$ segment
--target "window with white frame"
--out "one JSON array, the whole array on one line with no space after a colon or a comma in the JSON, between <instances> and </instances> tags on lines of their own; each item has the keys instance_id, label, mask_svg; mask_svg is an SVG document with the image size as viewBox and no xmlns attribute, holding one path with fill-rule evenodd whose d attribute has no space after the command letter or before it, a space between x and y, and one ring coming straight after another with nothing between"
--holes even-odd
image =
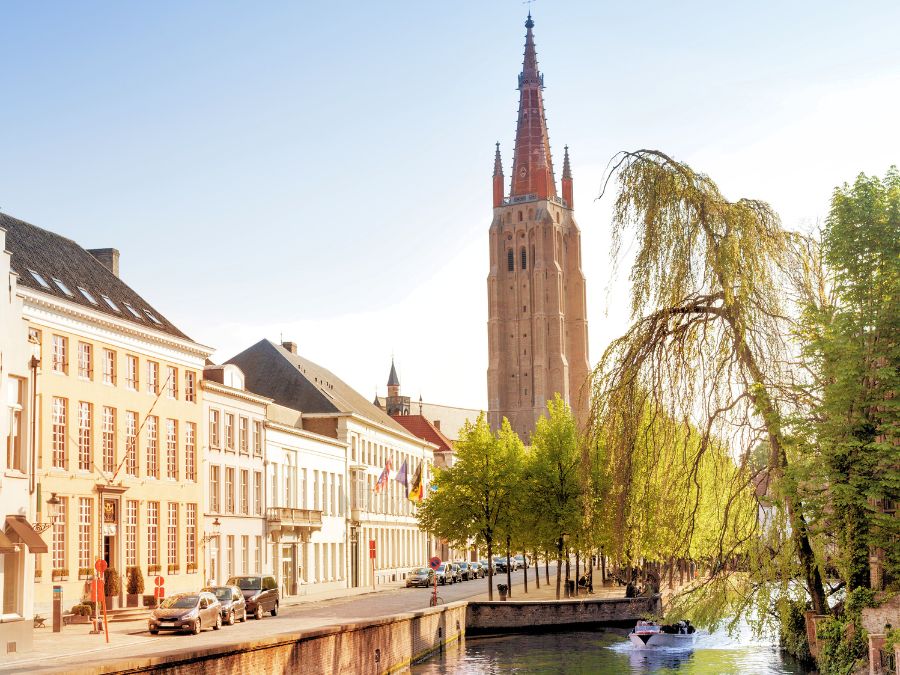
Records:
<instances>
[{"instance_id":1,"label":"window with white frame","mask_svg":"<svg viewBox=\"0 0 900 675\"><path fill-rule=\"evenodd\" d=\"M254 456L262 456L262 425L261 421L253 421L253 440Z\"/></svg>"},{"instance_id":2,"label":"window with white frame","mask_svg":"<svg viewBox=\"0 0 900 675\"><path fill-rule=\"evenodd\" d=\"M220 414L218 410L214 409L210 409L209 414L209 444L211 448L220 448Z\"/></svg>"},{"instance_id":3,"label":"window with white frame","mask_svg":"<svg viewBox=\"0 0 900 675\"><path fill-rule=\"evenodd\" d=\"M17 377L9 377L7 381L7 401L10 424L7 440L7 447L6 468L16 470L24 473L26 469L23 420L25 380Z\"/></svg>"},{"instance_id":4,"label":"window with white frame","mask_svg":"<svg viewBox=\"0 0 900 675\"><path fill-rule=\"evenodd\" d=\"M116 352L105 348L103 351L103 383L113 385L116 383Z\"/></svg>"},{"instance_id":5,"label":"window with white frame","mask_svg":"<svg viewBox=\"0 0 900 675\"><path fill-rule=\"evenodd\" d=\"M243 515L249 515L249 503L250 499L249 494L249 470L241 470L240 475L240 513Z\"/></svg>"},{"instance_id":6,"label":"window with white frame","mask_svg":"<svg viewBox=\"0 0 900 675\"><path fill-rule=\"evenodd\" d=\"M179 558L178 555L178 504L170 502L168 505L168 521L167 544L168 550L167 563L170 567L170 573L173 573L173 566L177 567Z\"/></svg>"},{"instance_id":7,"label":"window with white frame","mask_svg":"<svg viewBox=\"0 0 900 675\"><path fill-rule=\"evenodd\" d=\"M158 417L154 416L148 416L145 421L147 437L146 450L146 473L148 477L159 478L159 457L158 434Z\"/></svg>"},{"instance_id":8,"label":"window with white frame","mask_svg":"<svg viewBox=\"0 0 900 675\"><path fill-rule=\"evenodd\" d=\"M196 481L196 425L192 422L185 423L185 480Z\"/></svg>"},{"instance_id":9,"label":"window with white frame","mask_svg":"<svg viewBox=\"0 0 900 675\"><path fill-rule=\"evenodd\" d=\"M189 567L196 567L197 526L197 504L191 503L186 505L186 562Z\"/></svg>"},{"instance_id":10,"label":"window with white frame","mask_svg":"<svg viewBox=\"0 0 900 675\"><path fill-rule=\"evenodd\" d=\"M138 365L138 357L131 355L126 355L126 385L129 389L138 390L139 386L139 378L138 374L139 370Z\"/></svg>"},{"instance_id":11,"label":"window with white frame","mask_svg":"<svg viewBox=\"0 0 900 675\"><path fill-rule=\"evenodd\" d=\"M263 494L262 473L258 471L254 471L254 515L263 515Z\"/></svg>"},{"instance_id":12,"label":"window with white frame","mask_svg":"<svg viewBox=\"0 0 900 675\"><path fill-rule=\"evenodd\" d=\"M232 467L225 467L225 481L224 485L225 489L225 513L234 513L234 499L235 477L235 469Z\"/></svg>"},{"instance_id":13,"label":"window with white frame","mask_svg":"<svg viewBox=\"0 0 900 675\"><path fill-rule=\"evenodd\" d=\"M114 473L116 469L116 409L105 405L103 408L102 431L102 457L103 471L107 473Z\"/></svg>"},{"instance_id":14,"label":"window with white frame","mask_svg":"<svg viewBox=\"0 0 900 675\"><path fill-rule=\"evenodd\" d=\"M92 541L91 532L91 514L93 502L93 498L79 498L78 526L78 559L79 575L83 574L82 570L88 570L87 574L92 571L93 563L91 552L91 545Z\"/></svg>"},{"instance_id":15,"label":"window with white frame","mask_svg":"<svg viewBox=\"0 0 900 675\"><path fill-rule=\"evenodd\" d=\"M196 377L194 371L185 371L185 400L188 402L196 402Z\"/></svg>"},{"instance_id":16,"label":"window with white frame","mask_svg":"<svg viewBox=\"0 0 900 675\"><path fill-rule=\"evenodd\" d=\"M59 397L53 397L52 408L52 467L67 469L67 399Z\"/></svg>"},{"instance_id":17,"label":"window with white frame","mask_svg":"<svg viewBox=\"0 0 900 675\"><path fill-rule=\"evenodd\" d=\"M305 509L307 508L307 469L303 467L300 471L299 502L298 507Z\"/></svg>"},{"instance_id":18,"label":"window with white frame","mask_svg":"<svg viewBox=\"0 0 900 675\"><path fill-rule=\"evenodd\" d=\"M242 561L242 565L241 574L250 574L249 550L250 548L249 539L249 535L241 535Z\"/></svg>"},{"instance_id":19,"label":"window with white frame","mask_svg":"<svg viewBox=\"0 0 900 675\"><path fill-rule=\"evenodd\" d=\"M147 393L154 394L158 394L159 390L159 363L152 361L147 361Z\"/></svg>"},{"instance_id":20,"label":"window with white frame","mask_svg":"<svg viewBox=\"0 0 900 675\"><path fill-rule=\"evenodd\" d=\"M338 516L344 516L344 504L345 500L344 491L343 475L338 474L338 478L337 499L338 506L337 513Z\"/></svg>"},{"instance_id":21,"label":"window with white frame","mask_svg":"<svg viewBox=\"0 0 900 675\"><path fill-rule=\"evenodd\" d=\"M239 417L239 449L241 453L246 454L249 452L249 420L245 417Z\"/></svg>"},{"instance_id":22,"label":"window with white frame","mask_svg":"<svg viewBox=\"0 0 900 675\"><path fill-rule=\"evenodd\" d=\"M54 334L52 337L52 346L51 367L53 372L67 374L67 368L68 338Z\"/></svg>"},{"instance_id":23,"label":"window with white frame","mask_svg":"<svg viewBox=\"0 0 900 675\"><path fill-rule=\"evenodd\" d=\"M82 342L78 342L78 376L84 378L91 379L92 375L93 352L91 343Z\"/></svg>"},{"instance_id":24,"label":"window with white frame","mask_svg":"<svg viewBox=\"0 0 900 675\"><path fill-rule=\"evenodd\" d=\"M128 500L126 504L125 521L125 559L127 567L133 567L137 566L137 541L138 519L138 500Z\"/></svg>"},{"instance_id":25,"label":"window with white frame","mask_svg":"<svg viewBox=\"0 0 900 675\"><path fill-rule=\"evenodd\" d=\"M159 565L159 502L147 502L147 565Z\"/></svg>"},{"instance_id":26,"label":"window with white frame","mask_svg":"<svg viewBox=\"0 0 900 675\"><path fill-rule=\"evenodd\" d=\"M91 470L92 440L92 404L87 402L81 401L78 406L78 417L79 421L78 434L78 469L85 471Z\"/></svg>"},{"instance_id":27,"label":"window with white frame","mask_svg":"<svg viewBox=\"0 0 900 675\"><path fill-rule=\"evenodd\" d=\"M173 419L166 419L167 466L167 478L177 480L178 478L177 429L177 421Z\"/></svg>"},{"instance_id":28,"label":"window with white frame","mask_svg":"<svg viewBox=\"0 0 900 675\"><path fill-rule=\"evenodd\" d=\"M319 470L313 470L313 476L312 483L313 493L312 510L320 510L320 503L319 492L320 488L319 483Z\"/></svg>"},{"instance_id":29,"label":"window with white frame","mask_svg":"<svg viewBox=\"0 0 900 675\"><path fill-rule=\"evenodd\" d=\"M58 511L58 515L53 522L52 534L52 551L51 558L53 571L60 570L66 570L66 539L67 511L68 497L59 497L60 503L57 507Z\"/></svg>"},{"instance_id":30,"label":"window with white frame","mask_svg":"<svg viewBox=\"0 0 900 675\"><path fill-rule=\"evenodd\" d=\"M235 446L234 429L234 415L230 413L225 413L224 418L224 432L225 448L228 450L234 450Z\"/></svg>"},{"instance_id":31,"label":"window with white frame","mask_svg":"<svg viewBox=\"0 0 900 675\"><path fill-rule=\"evenodd\" d=\"M220 512L220 467L215 465L209 465L209 501L210 511L214 513Z\"/></svg>"},{"instance_id":32,"label":"window with white frame","mask_svg":"<svg viewBox=\"0 0 900 675\"><path fill-rule=\"evenodd\" d=\"M235 553L234 549L235 545L235 535L228 535L226 538L226 578L234 575L234 571Z\"/></svg>"},{"instance_id":33,"label":"window with white frame","mask_svg":"<svg viewBox=\"0 0 900 675\"><path fill-rule=\"evenodd\" d=\"M138 451L137 447L138 441L138 413L131 411L126 411L125 449L126 455L125 471L128 476L136 476L138 469Z\"/></svg>"},{"instance_id":34,"label":"window with white frame","mask_svg":"<svg viewBox=\"0 0 900 675\"><path fill-rule=\"evenodd\" d=\"M177 399L178 389L178 373L177 368L168 365L167 370L166 393L168 398L173 399Z\"/></svg>"},{"instance_id":35,"label":"window with white frame","mask_svg":"<svg viewBox=\"0 0 900 675\"><path fill-rule=\"evenodd\" d=\"M262 550L263 546L262 541L262 537L258 535L255 538L255 549L254 554L255 558L253 574L262 574Z\"/></svg>"}]
</instances>

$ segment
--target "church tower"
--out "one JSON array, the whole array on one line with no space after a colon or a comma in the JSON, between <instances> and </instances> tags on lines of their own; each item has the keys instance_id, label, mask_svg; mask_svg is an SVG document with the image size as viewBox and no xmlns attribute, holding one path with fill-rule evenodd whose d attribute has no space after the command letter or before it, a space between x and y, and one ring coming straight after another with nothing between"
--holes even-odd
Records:
<instances>
[{"instance_id":1,"label":"church tower","mask_svg":"<svg viewBox=\"0 0 900 675\"><path fill-rule=\"evenodd\" d=\"M488 277L488 392L489 420L493 428L498 428L504 416L527 445L539 417L546 412L546 403L558 392L571 406L581 428L587 423L590 393L586 311L585 278L581 268L580 232L574 218L572 180L567 146L564 157L560 196L557 192L543 100L543 75L538 69L533 30L534 23L529 12L522 72L518 77L519 109L509 194L504 195L504 177L499 142L495 151L493 177L493 220L490 227L490 271Z\"/></svg>"}]
</instances>

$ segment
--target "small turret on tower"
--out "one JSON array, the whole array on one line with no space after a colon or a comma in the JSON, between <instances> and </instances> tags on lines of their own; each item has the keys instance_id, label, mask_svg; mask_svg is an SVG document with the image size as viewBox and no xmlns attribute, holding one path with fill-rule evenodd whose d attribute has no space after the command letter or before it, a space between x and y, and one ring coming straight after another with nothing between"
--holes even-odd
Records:
<instances>
[{"instance_id":1,"label":"small turret on tower","mask_svg":"<svg viewBox=\"0 0 900 675\"><path fill-rule=\"evenodd\" d=\"M400 382L396 370L393 359L387 384L388 394L385 400L385 406L387 414L392 416L397 415L408 415L410 408L410 397L401 396L400 391Z\"/></svg>"},{"instance_id":2,"label":"small turret on tower","mask_svg":"<svg viewBox=\"0 0 900 675\"><path fill-rule=\"evenodd\" d=\"M503 205L504 195L504 177L499 142L497 141L495 154L493 176L493 205L495 208Z\"/></svg>"},{"instance_id":3,"label":"small turret on tower","mask_svg":"<svg viewBox=\"0 0 900 675\"><path fill-rule=\"evenodd\" d=\"M564 151L564 160L561 185L562 187L562 197L570 209L574 208L573 195L573 187L568 150L568 146L566 144Z\"/></svg>"}]
</instances>

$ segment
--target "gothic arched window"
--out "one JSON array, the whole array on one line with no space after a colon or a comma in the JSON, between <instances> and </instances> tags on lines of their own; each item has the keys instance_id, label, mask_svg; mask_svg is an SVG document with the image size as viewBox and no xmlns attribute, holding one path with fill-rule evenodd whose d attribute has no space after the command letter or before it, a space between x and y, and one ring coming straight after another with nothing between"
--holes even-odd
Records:
<instances>
[{"instance_id":1,"label":"gothic arched window","mask_svg":"<svg viewBox=\"0 0 900 675\"><path fill-rule=\"evenodd\" d=\"M514 254L512 249L508 249L507 254L508 271L510 272L514 271Z\"/></svg>"},{"instance_id":2,"label":"gothic arched window","mask_svg":"<svg viewBox=\"0 0 900 675\"><path fill-rule=\"evenodd\" d=\"M524 270L527 268L527 256L525 247L521 247L521 269Z\"/></svg>"}]
</instances>

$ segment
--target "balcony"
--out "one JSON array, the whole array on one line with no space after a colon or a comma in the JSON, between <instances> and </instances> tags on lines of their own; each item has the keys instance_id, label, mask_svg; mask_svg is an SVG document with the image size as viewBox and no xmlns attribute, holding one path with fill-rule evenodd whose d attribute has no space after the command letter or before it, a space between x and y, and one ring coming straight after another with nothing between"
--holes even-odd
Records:
<instances>
[{"instance_id":1,"label":"balcony","mask_svg":"<svg viewBox=\"0 0 900 675\"><path fill-rule=\"evenodd\" d=\"M271 530L284 529L298 529L305 528L311 530L319 530L322 526L322 510L317 510L303 509L284 507L269 507L266 511L266 515L269 526Z\"/></svg>"}]
</instances>

